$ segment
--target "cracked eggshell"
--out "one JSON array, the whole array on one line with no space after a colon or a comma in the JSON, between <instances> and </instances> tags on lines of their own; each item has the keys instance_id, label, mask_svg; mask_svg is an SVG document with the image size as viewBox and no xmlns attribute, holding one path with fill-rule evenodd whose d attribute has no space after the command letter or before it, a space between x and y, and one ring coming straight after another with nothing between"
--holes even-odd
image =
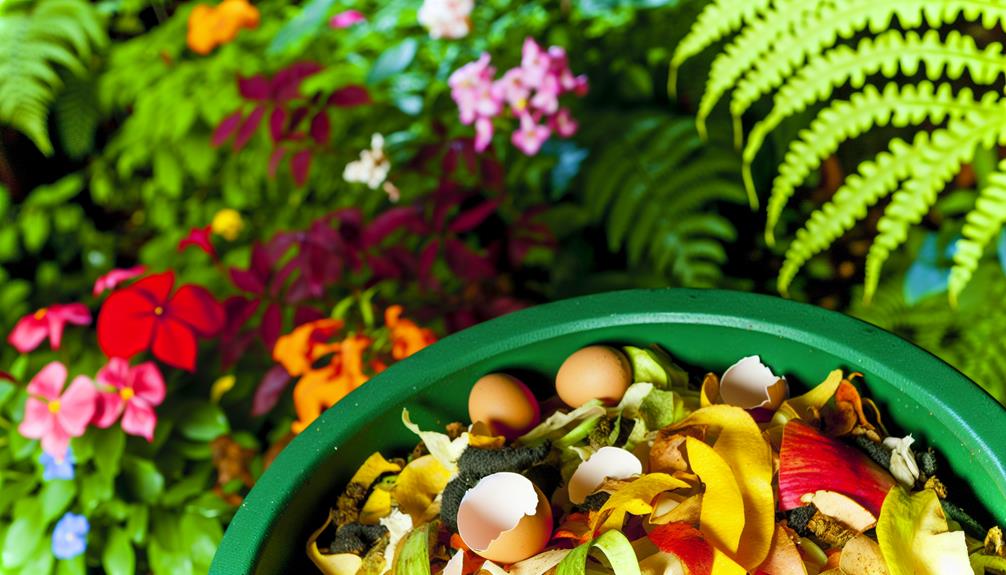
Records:
<instances>
[{"instance_id":1,"label":"cracked eggshell","mask_svg":"<svg viewBox=\"0 0 1006 575\"><path fill-rule=\"evenodd\" d=\"M503 472L486 476L464 495L458 509L457 518L459 535L467 546L480 556L497 563L510 564L532 557L544 549L551 535L553 526L551 507L542 492L523 476L517 473Z\"/></svg>"},{"instance_id":2,"label":"cracked eggshell","mask_svg":"<svg viewBox=\"0 0 1006 575\"><path fill-rule=\"evenodd\" d=\"M633 453L621 448L607 446L601 448L585 461L580 464L569 480L568 488L570 501L575 504L581 504L603 483L606 478L619 479L625 479L642 473L642 463Z\"/></svg>"},{"instance_id":3,"label":"cracked eggshell","mask_svg":"<svg viewBox=\"0 0 1006 575\"><path fill-rule=\"evenodd\" d=\"M725 371L719 385L720 398L725 403L747 409L764 408L774 411L788 398L788 385L785 378L774 374L771 369L763 364L759 356L755 355L742 358Z\"/></svg>"}]
</instances>

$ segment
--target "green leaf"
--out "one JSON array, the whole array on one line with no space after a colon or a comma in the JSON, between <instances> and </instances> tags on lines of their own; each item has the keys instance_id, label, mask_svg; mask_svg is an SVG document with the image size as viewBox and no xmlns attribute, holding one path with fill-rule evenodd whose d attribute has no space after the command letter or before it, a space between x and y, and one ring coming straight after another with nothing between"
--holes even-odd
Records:
<instances>
[{"instance_id":1,"label":"green leaf","mask_svg":"<svg viewBox=\"0 0 1006 575\"><path fill-rule=\"evenodd\" d=\"M639 412L648 429L653 430L661 429L682 419L688 412L685 398L674 391L667 391L654 388L646 397L640 405ZM693 408L699 407L696 392L693 402Z\"/></svg>"},{"instance_id":2,"label":"green leaf","mask_svg":"<svg viewBox=\"0 0 1006 575\"><path fill-rule=\"evenodd\" d=\"M170 486L166 491L162 500L163 505L170 507L177 507L194 496L211 488L212 484L210 478L214 468L208 461L196 471L191 472L178 482Z\"/></svg>"},{"instance_id":3,"label":"green leaf","mask_svg":"<svg viewBox=\"0 0 1006 575\"><path fill-rule=\"evenodd\" d=\"M419 43L415 38L408 38L384 51L377 59L371 69L367 79L367 84L375 84L402 72L407 69L414 59L418 51Z\"/></svg>"},{"instance_id":4,"label":"green leaf","mask_svg":"<svg viewBox=\"0 0 1006 575\"><path fill-rule=\"evenodd\" d=\"M629 359L633 372L633 380L636 384L640 382L653 383L658 389L665 389L673 387L687 387L688 379L687 372L675 364L670 355L660 347L655 345L646 349L629 346L623 348Z\"/></svg>"},{"instance_id":5,"label":"green leaf","mask_svg":"<svg viewBox=\"0 0 1006 575\"><path fill-rule=\"evenodd\" d=\"M186 547L195 565L208 568L223 536L223 530L218 520L202 517L191 513L183 516L181 522L181 528L186 538Z\"/></svg>"},{"instance_id":6,"label":"green leaf","mask_svg":"<svg viewBox=\"0 0 1006 575\"><path fill-rule=\"evenodd\" d=\"M114 477L105 475L99 472L85 474L80 480L80 491L79 500L84 514L87 515L94 511L99 505L110 500L114 493Z\"/></svg>"},{"instance_id":7,"label":"green leaf","mask_svg":"<svg viewBox=\"0 0 1006 575\"><path fill-rule=\"evenodd\" d=\"M77 490L76 483L71 480L53 480L45 483L39 497L42 507L42 518L44 522L48 523L65 512L77 494Z\"/></svg>"},{"instance_id":8,"label":"green leaf","mask_svg":"<svg viewBox=\"0 0 1006 575\"><path fill-rule=\"evenodd\" d=\"M49 236L50 230L50 220L47 214L39 210L32 209L22 212L19 222L25 247L30 253L38 253L45 244Z\"/></svg>"},{"instance_id":9,"label":"green leaf","mask_svg":"<svg viewBox=\"0 0 1006 575\"><path fill-rule=\"evenodd\" d=\"M109 532L102 555L102 565L108 575L133 575L135 567L135 553L128 533L125 529L113 528Z\"/></svg>"},{"instance_id":10,"label":"green leaf","mask_svg":"<svg viewBox=\"0 0 1006 575\"><path fill-rule=\"evenodd\" d=\"M27 499L20 502L15 508L14 520L6 534L2 552L2 560L3 566L9 569L20 567L28 561L36 547L43 537L46 526L42 518L37 500Z\"/></svg>"},{"instance_id":11,"label":"green leaf","mask_svg":"<svg viewBox=\"0 0 1006 575\"><path fill-rule=\"evenodd\" d=\"M12 433L6 436L9 438L9 449L14 461L22 461L31 457L36 453L36 449L38 445L38 440L28 439L24 437L19 433Z\"/></svg>"},{"instance_id":12,"label":"green leaf","mask_svg":"<svg viewBox=\"0 0 1006 575\"><path fill-rule=\"evenodd\" d=\"M612 530L604 533L592 541L588 542L573 549L557 566L556 575L586 575L586 563L591 550L595 548L601 551L606 557L615 575L640 575L638 560L631 544L627 538L620 532Z\"/></svg>"},{"instance_id":13,"label":"green leaf","mask_svg":"<svg viewBox=\"0 0 1006 575\"><path fill-rule=\"evenodd\" d=\"M26 206L45 208L53 208L61 206L74 198L82 191L84 184L84 177L79 174L71 174L54 183L36 188L25 201Z\"/></svg>"},{"instance_id":14,"label":"green leaf","mask_svg":"<svg viewBox=\"0 0 1006 575\"><path fill-rule=\"evenodd\" d=\"M225 414L218 406L202 402L190 402L183 412L184 416L178 419L177 429L182 435L191 440L209 442L229 432L229 424Z\"/></svg>"},{"instance_id":15,"label":"green leaf","mask_svg":"<svg viewBox=\"0 0 1006 575\"><path fill-rule=\"evenodd\" d=\"M125 530L130 540L137 545L143 545L147 538L149 518L149 508L144 505L137 505L132 507L132 512L129 517Z\"/></svg>"},{"instance_id":16,"label":"green leaf","mask_svg":"<svg viewBox=\"0 0 1006 575\"><path fill-rule=\"evenodd\" d=\"M112 427L107 429L100 429L91 431L94 438L94 462L99 472L112 477L118 475L125 444L125 433L117 427Z\"/></svg>"},{"instance_id":17,"label":"green leaf","mask_svg":"<svg viewBox=\"0 0 1006 575\"><path fill-rule=\"evenodd\" d=\"M335 0L310 0L293 19L288 22L276 33L267 49L267 55L276 56L292 48L297 48L318 34L322 27Z\"/></svg>"},{"instance_id":18,"label":"green leaf","mask_svg":"<svg viewBox=\"0 0 1006 575\"><path fill-rule=\"evenodd\" d=\"M85 575L87 571L83 553L69 560L58 560L56 563L56 575Z\"/></svg>"},{"instance_id":19,"label":"green leaf","mask_svg":"<svg viewBox=\"0 0 1006 575\"><path fill-rule=\"evenodd\" d=\"M410 532L403 543L395 559L394 572L412 575L430 575L429 549L431 544L430 539L430 533L435 527L436 523L428 523Z\"/></svg>"},{"instance_id":20,"label":"green leaf","mask_svg":"<svg viewBox=\"0 0 1006 575\"><path fill-rule=\"evenodd\" d=\"M14 394L18 388L12 383L8 381L4 380L0 380L0 407L2 407Z\"/></svg>"},{"instance_id":21,"label":"green leaf","mask_svg":"<svg viewBox=\"0 0 1006 575\"><path fill-rule=\"evenodd\" d=\"M131 457L123 458L122 466L127 486L134 496L143 501L150 503L156 502L163 492L165 480L163 476L152 461Z\"/></svg>"}]
</instances>

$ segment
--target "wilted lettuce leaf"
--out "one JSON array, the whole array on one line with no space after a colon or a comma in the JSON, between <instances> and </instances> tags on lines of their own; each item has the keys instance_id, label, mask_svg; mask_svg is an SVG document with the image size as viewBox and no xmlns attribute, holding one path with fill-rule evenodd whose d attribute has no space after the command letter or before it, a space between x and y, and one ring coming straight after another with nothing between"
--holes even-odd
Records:
<instances>
[{"instance_id":1,"label":"wilted lettuce leaf","mask_svg":"<svg viewBox=\"0 0 1006 575\"><path fill-rule=\"evenodd\" d=\"M880 546L891 575L943 575L951 573L972 573L963 531L950 532L946 518L935 491L929 489L912 494L900 486L896 486L889 493L883 505L876 530Z\"/></svg>"}]
</instances>

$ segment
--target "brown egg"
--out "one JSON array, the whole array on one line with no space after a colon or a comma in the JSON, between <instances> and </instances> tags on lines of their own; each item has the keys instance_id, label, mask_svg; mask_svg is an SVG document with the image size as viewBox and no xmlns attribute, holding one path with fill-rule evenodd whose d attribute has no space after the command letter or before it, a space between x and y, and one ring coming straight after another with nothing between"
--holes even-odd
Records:
<instances>
[{"instance_id":1,"label":"brown egg","mask_svg":"<svg viewBox=\"0 0 1006 575\"><path fill-rule=\"evenodd\" d=\"M618 403L632 381L632 369L625 355L612 347L597 345L583 348L569 356L562 364L556 377L556 389L559 396L570 407L576 408L593 399L599 399L610 405Z\"/></svg>"},{"instance_id":2,"label":"brown egg","mask_svg":"<svg viewBox=\"0 0 1006 575\"><path fill-rule=\"evenodd\" d=\"M499 373L493 373L484 376L475 383L469 395L469 415L472 423L484 423L494 435L503 435L508 440L512 440L522 435L540 423L540 406L528 387L514 377Z\"/></svg>"}]
</instances>

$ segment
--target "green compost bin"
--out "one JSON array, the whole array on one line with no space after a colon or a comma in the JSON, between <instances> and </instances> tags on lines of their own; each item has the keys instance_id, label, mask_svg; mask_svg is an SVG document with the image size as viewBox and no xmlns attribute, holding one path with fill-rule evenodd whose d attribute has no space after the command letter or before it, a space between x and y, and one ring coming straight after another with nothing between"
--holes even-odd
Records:
<instances>
[{"instance_id":1,"label":"green compost bin","mask_svg":"<svg viewBox=\"0 0 1006 575\"><path fill-rule=\"evenodd\" d=\"M562 360L578 348L598 342L643 345L658 343L688 368L721 371L742 356L757 354L778 373L785 373L797 393L823 380L829 371L837 367L863 372L865 388L886 413L888 425L938 449L946 476L957 476L949 484L956 501L986 508L992 515L979 518L1006 525L1006 410L978 386L950 366L916 346L871 325L831 311L778 298L726 291L670 289L622 291L567 300L517 312L452 335L386 370L326 412L284 450L250 492L227 531L211 568L211 575L317 573L305 554L305 543L358 465L375 449L390 454L411 450L417 439L401 425L401 408L408 407L413 420L426 429L467 418L467 392L479 376L499 369L519 374L541 398L553 393L552 380Z\"/></svg>"}]
</instances>

